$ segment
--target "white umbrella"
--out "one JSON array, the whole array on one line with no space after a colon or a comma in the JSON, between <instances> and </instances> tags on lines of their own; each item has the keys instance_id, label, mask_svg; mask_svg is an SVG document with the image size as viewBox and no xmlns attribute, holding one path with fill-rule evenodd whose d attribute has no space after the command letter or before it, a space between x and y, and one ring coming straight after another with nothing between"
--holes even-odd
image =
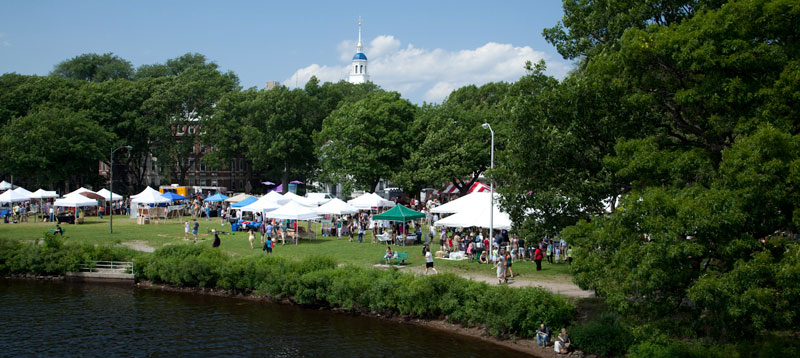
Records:
<instances>
[{"instance_id":1,"label":"white umbrella","mask_svg":"<svg viewBox=\"0 0 800 358\"><path fill-rule=\"evenodd\" d=\"M359 209L337 198L332 199L325 204L315 209L316 213L322 214L341 215L358 213Z\"/></svg>"},{"instance_id":2,"label":"white umbrella","mask_svg":"<svg viewBox=\"0 0 800 358\"><path fill-rule=\"evenodd\" d=\"M287 192L287 193L283 195L284 197L292 200L303 206L310 207L317 207L317 204L313 201L305 197L300 196L291 192Z\"/></svg>"},{"instance_id":3,"label":"white umbrella","mask_svg":"<svg viewBox=\"0 0 800 358\"><path fill-rule=\"evenodd\" d=\"M351 200L350 199L347 203L359 209L370 209L374 207L391 207L396 206L394 202L384 199L378 195L374 193L366 193L356 198Z\"/></svg>"},{"instance_id":4,"label":"white umbrella","mask_svg":"<svg viewBox=\"0 0 800 358\"><path fill-rule=\"evenodd\" d=\"M479 205L490 205L489 202L492 194L488 192L474 192L439 206L431 209L431 213L456 213L468 208L470 208ZM499 195L495 193L495 201L498 202Z\"/></svg>"},{"instance_id":5,"label":"white umbrella","mask_svg":"<svg viewBox=\"0 0 800 358\"><path fill-rule=\"evenodd\" d=\"M490 228L490 203L488 196L486 200L470 207L465 208L457 213L437 221L433 224L436 226L457 227L473 227ZM501 211L495 202L493 217L493 225L494 229L510 229L512 224L510 217L507 213Z\"/></svg>"},{"instance_id":6,"label":"white umbrella","mask_svg":"<svg viewBox=\"0 0 800 358\"><path fill-rule=\"evenodd\" d=\"M273 211L266 213L265 216L270 218L296 220L308 220L317 219L319 216L314 209L302 205L294 201L290 201L290 202Z\"/></svg>"},{"instance_id":7,"label":"white umbrella","mask_svg":"<svg viewBox=\"0 0 800 358\"><path fill-rule=\"evenodd\" d=\"M98 205L97 201L89 198L82 195L73 193L74 194L68 195L60 199L56 199L53 205L59 207L75 207L96 206Z\"/></svg>"},{"instance_id":8,"label":"white umbrella","mask_svg":"<svg viewBox=\"0 0 800 358\"><path fill-rule=\"evenodd\" d=\"M97 194L105 198L107 202L110 195L112 200L112 201L116 201L121 200L124 198L122 196L115 193L112 193L108 190L104 188L97 192Z\"/></svg>"},{"instance_id":9,"label":"white umbrella","mask_svg":"<svg viewBox=\"0 0 800 358\"><path fill-rule=\"evenodd\" d=\"M16 192L12 190L8 190L2 194L0 194L0 203L6 203L26 201L30 200L30 197Z\"/></svg>"},{"instance_id":10,"label":"white umbrella","mask_svg":"<svg viewBox=\"0 0 800 358\"><path fill-rule=\"evenodd\" d=\"M40 199L53 198L57 198L60 196L54 191L48 191L41 189L39 189L31 194L31 199Z\"/></svg>"}]
</instances>

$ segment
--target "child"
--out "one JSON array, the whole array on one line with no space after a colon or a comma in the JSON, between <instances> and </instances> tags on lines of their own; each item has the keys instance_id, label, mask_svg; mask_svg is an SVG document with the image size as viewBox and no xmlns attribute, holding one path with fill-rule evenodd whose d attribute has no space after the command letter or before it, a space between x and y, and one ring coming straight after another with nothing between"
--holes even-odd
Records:
<instances>
[{"instance_id":1,"label":"child","mask_svg":"<svg viewBox=\"0 0 800 358\"><path fill-rule=\"evenodd\" d=\"M394 255L392 251L390 246L387 246L387 249L384 258L386 260L386 264L389 265L390 265L391 261L391 259L393 256Z\"/></svg>"},{"instance_id":2,"label":"child","mask_svg":"<svg viewBox=\"0 0 800 358\"><path fill-rule=\"evenodd\" d=\"M502 284L506 281L505 276L505 260L499 259L495 262L494 268L496 268L496 273L498 281L498 284Z\"/></svg>"},{"instance_id":3,"label":"child","mask_svg":"<svg viewBox=\"0 0 800 358\"><path fill-rule=\"evenodd\" d=\"M252 228L251 228L247 231L249 231L248 239L250 244L251 249L254 249L254 241L255 237L254 232Z\"/></svg>"},{"instance_id":4,"label":"child","mask_svg":"<svg viewBox=\"0 0 800 358\"><path fill-rule=\"evenodd\" d=\"M184 240L189 240L190 226L189 222L187 221L185 221L184 228L185 235L184 236Z\"/></svg>"}]
</instances>

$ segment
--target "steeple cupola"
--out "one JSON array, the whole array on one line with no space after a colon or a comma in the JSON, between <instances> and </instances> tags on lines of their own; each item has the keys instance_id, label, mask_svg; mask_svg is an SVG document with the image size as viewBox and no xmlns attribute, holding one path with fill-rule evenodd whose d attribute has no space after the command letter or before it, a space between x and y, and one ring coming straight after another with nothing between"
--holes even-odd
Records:
<instances>
[{"instance_id":1,"label":"steeple cupola","mask_svg":"<svg viewBox=\"0 0 800 358\"><path fill-rule=\"evenodd\" d=\"M356 52L352 59L351 69L348 82L356 84L368 82L369 78L367 67L368 63L367 58L363 51L363 47L361 35L362 20L359 16L358 27L358 40Z\"/></svg>"}]
</instances>

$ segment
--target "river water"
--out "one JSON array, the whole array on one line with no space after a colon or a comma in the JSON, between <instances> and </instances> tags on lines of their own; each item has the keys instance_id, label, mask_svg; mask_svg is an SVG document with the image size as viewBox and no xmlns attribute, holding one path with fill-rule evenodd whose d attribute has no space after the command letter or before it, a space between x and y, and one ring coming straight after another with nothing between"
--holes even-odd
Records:
<instances>
[{"instance_id":1,"label":"river water","mask_svg":"<svg viewBox=\"0 0 800 358\"><path fill-rule=\"evenodd\" d=\"M261 302L195 294L170 292L113 285L6 280L0 280L0 357L40 356L45 357L75 356L94 357L143 357L241 357L428 357L525 357L522 353L474 339L431 329L384 320Z\"/></svg>"}]
</instances>

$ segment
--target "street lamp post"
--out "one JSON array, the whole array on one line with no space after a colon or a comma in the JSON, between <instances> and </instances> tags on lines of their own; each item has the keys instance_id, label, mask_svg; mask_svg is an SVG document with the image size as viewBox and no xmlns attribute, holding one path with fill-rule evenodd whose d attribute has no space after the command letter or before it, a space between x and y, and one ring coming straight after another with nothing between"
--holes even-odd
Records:
<instances>
[{"instance_id":1,"label":"street lamp post","mask_svg":"<svg viewBox=\"0 0 800 358\"><path fill-rule=\"evenodd\" d=\"M111 150L110 157L110 163L109 172L110 174L109 179L110 183L109 187L109 199L110 213L109 217L110 221L110 233L113 234L113 157L114 153L118 150L123 149L131 150L133 147L129 145L125 145Z\"/></svg>"},{"instance_id":2,"label":"street lamp post","mask_svg":"<svg viewBox=\"0 0 800 358\"><path fill-rule=\"evenodd\" d=\"M493 172L490 181L490 190L491 196L490 205L490 245L489 249L491 250L491 246L494 241L493 234L494 236L493 227L493 222L494 200L494 189ZM494 132L489 123L482 124L482 128L490 131L491 135L490 170L493 170L494 166Z\"/></svg>"}]
</instances>

